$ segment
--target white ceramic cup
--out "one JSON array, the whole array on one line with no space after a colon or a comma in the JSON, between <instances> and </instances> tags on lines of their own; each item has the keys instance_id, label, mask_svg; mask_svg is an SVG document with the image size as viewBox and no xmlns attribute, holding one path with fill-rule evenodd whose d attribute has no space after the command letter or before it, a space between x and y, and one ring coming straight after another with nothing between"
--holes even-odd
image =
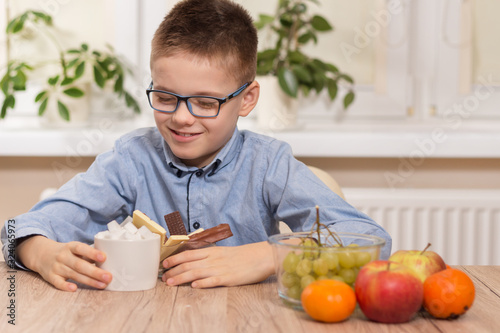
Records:
<instances>
[{"instance_id":1,"label":"white ceramic cup","mask_svg":"<svg viewBox=\"0 0 500 333\"><path fill-rule=\"evenodd\" d=\"M112 280L105 290L118 291L133 291L146 290L154 288L157 282L160 252L160 236L156 234L154 238L135 240L111 239L105 239L98 237L94 237L94 247L106 254L106 259L104 263L97 265L101 268L112 273Z\"/></svg>"}]
</instances>

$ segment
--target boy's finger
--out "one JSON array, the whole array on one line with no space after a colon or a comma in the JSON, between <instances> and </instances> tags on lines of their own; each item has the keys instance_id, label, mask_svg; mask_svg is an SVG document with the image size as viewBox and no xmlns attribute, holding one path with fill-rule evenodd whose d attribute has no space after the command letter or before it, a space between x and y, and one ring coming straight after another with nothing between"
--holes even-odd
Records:
<instances>
[{"instance_id":1,"label":"boy's finger","mask_svg":"<svg viewBox=\"0 0 500 333\"><path fill-rule=\"evenodd\" d=\"M76 281L86 284L88 284L86 279L79 278L80 276L84 276L96 281L103 282L106 286L112 279L112 274L98 267L91 263L76 256L66 264L68 269L63 275ZM101 288L101 285L98 286L94 284L90 284L97 288Z\"/></svg>"},{"instance_id":2,"label":"boy's finger","mask_svg":"<svg viewBox=\"0 0 500 333\"><path fill-rule=\"evenodd\" d=\"M73 280L79 283L99 289L103 289L109 284L95 279L83 274L81 274L75 271L71 270L70 271L68 275L68 278Z\"/></svg>"},{"instance_id":3,"label":"boy's finger","mask_svg":"<svg viewBox=\"0 0 500 333\"><path fill-rule=\"evenodd\" d=\"M105 253L94 248L86 244L79 242L70 242L68 244L71 252L76 255L79 256L87 258L95 262L104 262L106 258L106 257Z\"/></svg>"},{"instance_id":4,"label":"boy's finger","mask_svg":"<svg viewBox=\"0 0 500 333\"><path fill-rule=\"evenodd\" d=\"M200 249L196 250L185 251L180 253L166 258L163 262L163 268L170 268L178 265L184 263L192 261L200 260L208 258L208 249Z\"/></svg>"},{"instance_id":5,"label":"boy's finger","mask_svg":"<svg viewBox=\"0 0 500 333\"><path fill-rule=\"evenodd\" d=\"M60 290L65 291L73 292L77 290L77 285L73 283L69 282L68 282L62 277L58 275L53 275L52 277L48 279L48 282L52 284L54 287Z\"/></svg>"}]
</instances>

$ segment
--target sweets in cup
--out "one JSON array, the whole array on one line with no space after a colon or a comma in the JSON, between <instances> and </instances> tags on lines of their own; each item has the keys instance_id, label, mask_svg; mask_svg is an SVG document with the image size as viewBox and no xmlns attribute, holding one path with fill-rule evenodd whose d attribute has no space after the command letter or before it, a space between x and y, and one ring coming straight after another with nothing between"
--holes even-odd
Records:
<instances>
[{"instance_id":1,"label":"sweets in cup","mask_svg":"<svg viewBox=\"0 0 500 333\"><path fill-rule=\"evenodd\" d=\"M99 250L103 251L106 255L106 261L97 265L103 269L109 271L112 275L112 280L105 290L118 291L135 291L151 289L155 287L158 279L158 265L160 258L160 235L153 233L145 227L136 228L128 218L120 225L115 221L109 222L107 231L100 232L94 236L94 247Z\"/></svg>"}]
</instances>

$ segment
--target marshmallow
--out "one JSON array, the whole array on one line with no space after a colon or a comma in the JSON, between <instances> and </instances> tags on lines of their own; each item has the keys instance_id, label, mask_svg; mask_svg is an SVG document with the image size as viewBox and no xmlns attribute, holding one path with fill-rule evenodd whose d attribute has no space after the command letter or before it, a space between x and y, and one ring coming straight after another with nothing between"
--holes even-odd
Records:
<instances>
[{"instance_id":1,"label":"marshmallow","mask_svg":"<svg viewBox=\"0 0 500 333\"><path fill-rule=\"evenodd\" d=\"M97 233L95 237L102 239L109 239L109 235L110 235L109 231L102 231L98 233Z\"/></svg>"},{"instance_id":2,"label":"marshmallow","mask_svg":"<svg viewBox=\"0 0 500 333\"><path fill-rule=\"evenodd\" d=\"M133 240L150 239L155 237L155 234L149 230L146 226L142 226L139 230L132 222L132 219L129 215L120 225L114 220L107 224L108 230L102 231L98 233L94 236L101 239L122 240Z\"/></svg>"},{"instance_id":3,"label":"marshmallow","mask_svg":"<svg viewBox=\"0 0 500 333\"><path fill-rule=\"evenodd\" d=\"M125 227L128 223L132 222L132 220L133 220L131 216L126 216L128 217L124 219L120 225L121 227Z\"/></svg>"},{"instance_id":4,"label":"marshmallow","mask_svg":"<svg viewBox=\"0 0 500 333\"><path fill-rule=\"evenodd\" d=\"M142 238L146 239L150 238L155 235L147 228L147 227L143 225L137 230L137 234L141 235Z\"/></svg>"},{"instance_id":5,"label":"marshmallow","mask_svg":"<svg viewBox=\"0 0 500 333\"><path fill-rule=\"evenodd\" d=\"M108 229L110 233L113 233L121 231L122 229L118 223L114 220L107 224Z\"/></svg>"},{"instance_id":6,"label":"marshmallow","mask_svg":"<svg viewBox=\"0 0 500 333\"><path fill-rule=\"evenodd\" d=\"M125 230L121 229L119 230L114 232L110 232L110 237L108 238L116 240L117 239L121 239L123 236L123 234L127 233Z\"/></svg>"},{"instance_id":7,"label":"marshmallow","mask_svg":"<svg viewBox=\"0 0 500 333\"><path fill-rule=\"evenodd\" d=\"M127 223L123 228L123 229L132 234L135 234L137 231L138 230L136 226L135 226L131 223Z\"/></svg>"}]
</instances>

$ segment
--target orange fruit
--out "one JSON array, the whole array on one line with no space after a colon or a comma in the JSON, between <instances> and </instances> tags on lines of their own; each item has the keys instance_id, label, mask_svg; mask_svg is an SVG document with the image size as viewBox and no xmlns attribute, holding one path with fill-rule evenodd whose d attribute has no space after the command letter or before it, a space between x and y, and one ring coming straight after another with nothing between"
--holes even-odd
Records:
<instances>
[{"instance_id":1,"label":"orange fruit","mask_svg":"<svg viewBox=\"0 0 500 333\"><path fill-rule=\"evenodd\" d=\"M313 319L324 322L339 322L348 318L354 311L356 304L356 298L354 290L350 286L344 282L330 279L323 279L311 283L301 292L301 301L304 311Z\"/></svg>"},{"instance_id":2,"label":"orange fruit","mask_svg":"<svg viewBox=\"0 0 500 333\"><path fill-rule=\"evenodd\" d=\"M423 306L433 317L445 319L455 319L466 312L472 306L475 296L475 288L473 283L467 274L462 271L457 269L450 268L436 273L428 277L424 283L424 297Z\"/></svg>"}]
</instances>

